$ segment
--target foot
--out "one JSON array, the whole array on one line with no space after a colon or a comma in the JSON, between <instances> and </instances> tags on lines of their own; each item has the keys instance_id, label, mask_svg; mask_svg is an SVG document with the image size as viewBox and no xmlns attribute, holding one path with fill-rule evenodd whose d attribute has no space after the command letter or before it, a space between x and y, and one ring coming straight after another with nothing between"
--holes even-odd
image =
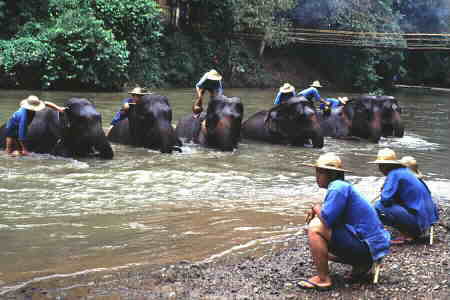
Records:
<instances>
[{"instance_id":1,"label":"foot","mask_svg":"<svg viewBox=\"0 0 450 300\"><path fill-rule=\"evenodd\" d=\"M329 290L332 286L332 282L330 278L329 277L325 280L321 280L319 276L314 276L308 279L303 279L298 282L298 285L302 288L306 289L323 290Z\"/></svg>"},{"instance_id":2,"label":"foot","mask_svg":"<svg viewBox=\"0 0 450 300\"><path fill-rule=\"evenodd\" d=\"M345 276L344 277L346 281L355 282L366 280L371 274L371 269L372 265L367 265L363 266L353 266L352 269L351 273Z\"/></svg>"},{"instance_id":3,"label":"foot","mask_svg":"<svg viewBox=\"0 0 450 300\"><path fill-rule=\"evenodd\" d=\"M400 245L412 243L415 240L411 237L410 237L403 235L401 235L395 238L396 239L391 239L391 241L390 241L392 245Z\"/></svg>"}]
</instances>

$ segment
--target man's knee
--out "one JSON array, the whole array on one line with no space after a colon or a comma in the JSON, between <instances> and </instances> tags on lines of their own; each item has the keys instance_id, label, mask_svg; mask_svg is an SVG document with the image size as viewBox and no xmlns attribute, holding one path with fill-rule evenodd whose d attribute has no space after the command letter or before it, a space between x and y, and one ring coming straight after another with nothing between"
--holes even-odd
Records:
<instances>
[{"instance_id":1,"label":"man's knee","mask_svg":"<svg viewBox=\"0 0 450 300\"><path fill-rule=\"evenodd\" d=\"M317 234L321 236L327 240L330 240L331 236L331 229L329 229L318 217L314 217L311 221L308 226L308 235L317 235Z\"/></svg>"}]
</instances>

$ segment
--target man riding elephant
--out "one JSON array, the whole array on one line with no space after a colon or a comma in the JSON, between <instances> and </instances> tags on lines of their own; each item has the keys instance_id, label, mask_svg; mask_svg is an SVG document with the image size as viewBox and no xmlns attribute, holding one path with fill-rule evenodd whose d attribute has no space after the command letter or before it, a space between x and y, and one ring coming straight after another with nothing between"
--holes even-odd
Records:
<instances>
[{"instance_id":1,"label":"man riding elephant","mask_svg":"<svg viewBox=\"0 0 450 300\"><path fill-rule=\"evenodd\" d=\"M239 97L229 97L221 95L219 96L214 96L209 102L206 113L203 112L198 118L193 118L191 114L180 119L176 127L176 135L180 138L205 146L215 148L224 151L233 151L238 145L241 133L241 124L244 113L244 107Z\"/></svg>"},{"instance_id":2,"label":"man riding elephant","mask_svg":"<svg viewBox=\"0 0 450 300\"><path fill-rule=\"evenodd\" d=\"M129 108L127 113L127 117L119 121L108 134L108 139L113 142L152 149L159 150L163 153L170 153L174 150L180 151L181 142L176 136L172 126L172 110L167 97L154 94L141 95L138 102L134 103L129 103Z\"/></svg>"},{"instance_id":3,"label":"man riding elephant","mask_svg":"<svg viewBox=\"0 0 450 300\"><path fill-rule=\"evenodd\" d=\"M113 159L113 151L110 144L107 140L102 128L101 115L96 111L95 107L89 100L81 98L72 98L65 102L65 106L64 112L57 112L51 109L44 109L37 111L29 127L25 147L30 151L38 153L49 153L55 155L67 157L77 157L98 156L102 158L109 159ZM4 144L5 126L0 129L0 146Z\"/></svg>"},{"instance_id":4,"label":"man riding elephant","mask_svg":"<svg viewBox=\"0 0 450 300\"><path fill-rule=\"evenodd\" d=\"M306 98L297 96L289 99L285 102L274 106L268 111L264 110L256 113L243 123L242 132L244 138L263 141L276 144L281 144L299 146L303 146L307 144L311 144L316 148L323 148L324 140L317 113L313 105Z\"/></svg>"}]
</instances>

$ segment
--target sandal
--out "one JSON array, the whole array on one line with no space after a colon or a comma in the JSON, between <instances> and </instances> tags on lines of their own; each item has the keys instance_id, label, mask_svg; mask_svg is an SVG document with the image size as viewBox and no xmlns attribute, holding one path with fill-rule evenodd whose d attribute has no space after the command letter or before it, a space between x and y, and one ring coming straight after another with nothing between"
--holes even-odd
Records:
<instances>
[{"instance_id":1,"label":"sandal","mask_svg":"<svg viewBox=\"0 0 450 300\"><path fill-rule=\"evenodd\" d=\"M333 285L331 284L326 286L322 286L315 283L307 279L301 279L298 283L299 286L304 289L314 290L321 291L326 291L331 289Z\"/></svg>"},{"instance_id":2,"label":"sandal","mask_svg":"<svg viewBox=\"0 0 450 300\"><path fill-rule=\"evenodd\" d=\"M391 239L390 243L393 245L399 245L410 244L414 242L415 241L411 238L406 237L402 236L398 237L394 239Z\"/></svg>"}]
</instances>

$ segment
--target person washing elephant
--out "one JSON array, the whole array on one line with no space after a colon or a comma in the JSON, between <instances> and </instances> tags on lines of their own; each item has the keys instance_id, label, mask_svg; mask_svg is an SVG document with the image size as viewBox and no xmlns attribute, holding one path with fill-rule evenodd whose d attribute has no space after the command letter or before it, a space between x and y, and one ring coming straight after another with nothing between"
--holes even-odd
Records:
<instances>
[{"instance_id":1,"label":"person washing elephant","mask_svg":"<svg viewBox=\"0 0 450 300\"><path fill-rule=\"evenodd\" d=\"M323 111L324 111L335 108L341 106L345 105L349 100L349 98L347 97L339 97L337 98L325 98L324 102L321 102L319 108Z\"/></svg>"},{"instance_id":2,"label":"person washing elephant","mask_svg":"<svg viewBox=\"0 0 450 300\"><path fill-rule=\"evenodd\" d=\"M37 111L41 111L47 107L60 112L64 112L65 108L48 101L42 101L36 95L31 95L20 102L20 108L12 114L11 118L6 122L6 132L5 136L6 138L5 145L6 143L5 152L11 155L21 155L25 156L30 154L26 146L25 142L27 139L28 128L32 121Z\"/></svg>"},{"instance_id":3,"label":"person washing elephant","mask_svg":"<svg viewBox=\"0 0 450 300\"><path fill-rule=\"evenodd\" d=\"M307 218L308 228L308 237L310 249L318 274L308 279L303 279L298 283L300 287L306 289L323 290L330 289L333 284L329 272L328 260L353 265L352 273L349 279L354 280L364 279L369 272L373 263L381 259L389 253L390 235L384 228L375 210L365 198L349 182L345 181L344 174L349 171L343 168L341 159L334 153L329 152L319 156L315 164L301 164L310 167L315 167L317 185L328 190L322 205L318 204L312 206Z\"/></svg>"},{"instance_id":4,"label":"person washing elephant","mask_svg":"<svg viewBox=\"0 0 450 300\"><path fill-rule=\"evenodd\" d=\"M301 96L302 96L309 100L312 104L313 102L313 98L317 102L326 104L325 100L321 97L318 89L322 87L323 87L318 80L315 80L310 86L310 87L301 91L296 95Z\"/></svg>"},{"instance_id":5,"label":"person washing elephant","mask_svg":"<svg viewBox=\"0 0 450 300\"><path fill-rule=\"evenodd\" d=\"M131 95L132 96L123 100L122 101L122 106L120 110L115 114L110 124L111 125L107 130L105 134L106 134L107 137L112 128L118 124L121 120L125 119L128 115L129 105L139 103L144 95L152 94L147 89L139 87L136 87L127 93Z\"/></svg>"},{"instance_id":6,"label":"person washing elephant","mask_svg":"<svg viewBox=\"0 0 450 300\"><path fill-rule=\"evenodd\" d=\"M209 91L210 97L212 97L223 94L223 90L222 77L216 70L212 69L204 74L201 78L196 85L196 98L193 104L192 109L194 118L198 118L203 110L203 96L205 91Z\"/></svg>"},{"instance_id":7,"label":"person washing elephant","mask_svg":"<svg viewBox=\"0 0 450 300\"><path fill-rule=\"evenodd\" d=\"M279 91L276 96L274 100L274 105L282 104L292 97L296 96L295 95L295 87L288 83L285 83L284 85L279 88Z\"/></svg>"}]
</instances>

